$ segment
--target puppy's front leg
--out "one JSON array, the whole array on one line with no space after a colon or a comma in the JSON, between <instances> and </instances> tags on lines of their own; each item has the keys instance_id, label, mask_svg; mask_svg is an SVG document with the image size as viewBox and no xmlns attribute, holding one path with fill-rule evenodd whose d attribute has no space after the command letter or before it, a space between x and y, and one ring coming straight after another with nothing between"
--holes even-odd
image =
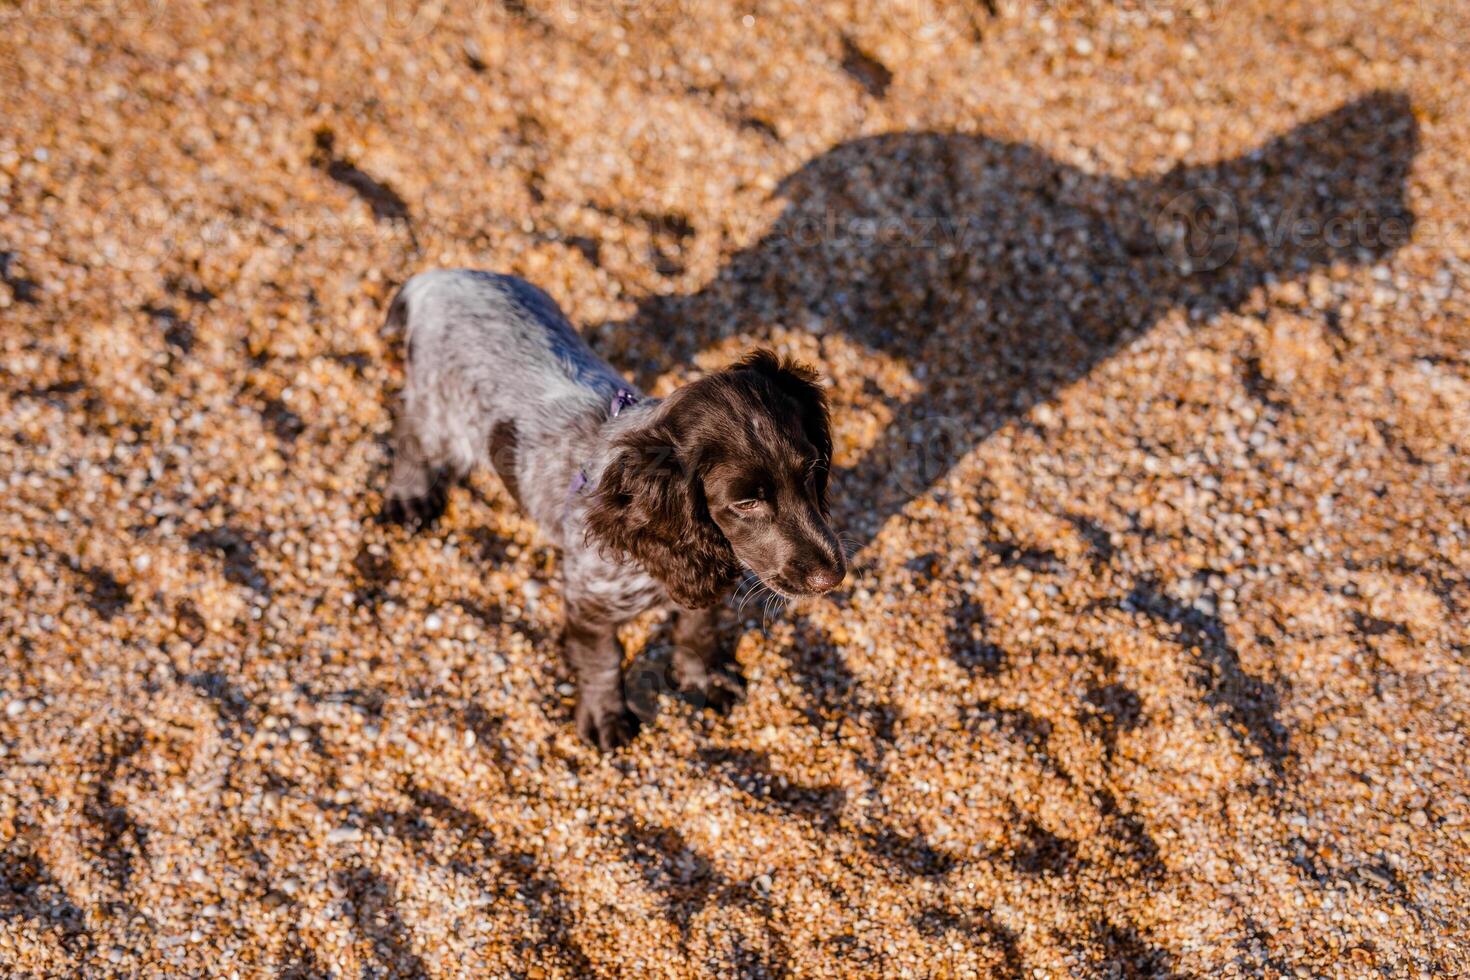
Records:
<instances>
[{"instance_id":1,"label":"puppy's front leg","mask_svg":"<svg viewBox=\"0 0 1470 980\"><path fill-rule=\"evenodd\" d=\"M626 743L636 735L640 723L626 705L621 667L621 650L616 634L616 626L583 605L569 601L565 640L566 653L577 679L576 723L579 735L603 751L608 751Z\"/></svg>"},{"instance_id":2,"label":"puppy's front leg","mask_svg":"<svg viewBox=\"0 0 1470 980\"><path fill-rule=\"evenodd\" d=\"M394 426L391 476L384 497L383 519L415 529L433 525L444 513L453 476L449 467L439 460L433 459L426 450L425 441L416 424L408 414L409 409L405 404Z\"/></svg>"},{"instance_id":3,"label":"puppy's front leg","mask_svg":"<svg viewBox=\"0 0 1470 980\"><path fill-rule=\"evenodd\" d=\"M720 645L716 629L716 613L714 609L678 609L675 620L673 666L675 679L681 691L702 701L703 705L722 713L744 697L744 682L733 659Z\"/></svg>"}]
</instances>

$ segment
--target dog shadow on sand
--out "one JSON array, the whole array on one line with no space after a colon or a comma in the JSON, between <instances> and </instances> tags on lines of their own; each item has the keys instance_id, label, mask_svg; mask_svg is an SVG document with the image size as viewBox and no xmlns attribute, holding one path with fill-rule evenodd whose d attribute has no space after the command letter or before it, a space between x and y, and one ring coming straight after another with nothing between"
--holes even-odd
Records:
<instances>
[{"instance_id":1,"label":"dog shadow on sand","mask_svg":"<svg viewBox=\"0 0 1470 980\"><path fill-rule=\"evenodd\" d=\"M953 133L909 132L860 139L820 155L783 181L777 191L789 204L765 236L733 256L715 279L693 294L651 297L628 319L592 328L592 341L644 386L730 338L775 342L773 325L811 325L911 371L915 383L902 398L868 386L892 421L854 464L834 474L834 521L857 553L894 517L1005 423L1050 398L1177 309L1198 324L1243 308L1254 291L1271 282L1302 280L1325 265L1376 265L1410 240L1415 228L1404 187L1419 144L1411 105L1401 93L1378 92L1352 102L1229 161L1174 169L1155 179L1120 179L1086 173L1028 145ZM1192 656L1201 696L1274 788L1284 784L1291 750L1274 685L1246 671L1220 618L1171 598L1163 583L1139 573L1115 603L1152 621ZM849 807L850 788L793 783L765 753L709 746L690 760L705 777L728 784L761 810L850 835L876 860L904 876L942 879L962 862L913 828L889 825L880 806ZM873 737L851 743L877 803L885 758L904 720L882 693L865 689L836 641L798 611L790 656L809 722L822 728L850 718ZM624 840L628 858L662 891L683 940L705 905L746 905L767 919L774 912L748 890L725 880L676 831L630 825ZM1152 880L1164 874L1159 848L1142 819L1106 786L1088 786L1116 873ZM1026 975L1019 937L982 908L963 915L933 905L913 920L921 934L983 945L1002 975ZM1070 875L1085 867L1077 843L1055 835L1018 810L1009 842L989 857L1021 876ZM1099 969L1124 966L1138 975L1168 975L1173 958L1112 908L1088 911ZM965 706L967 723L1014 742L1039 766L1074 785L1078 780L1049 752L1050 722L1022 708L983 702ZM1141 699L1122 684L1098 681L1079 710L1106 745L1141 720ZM535 918L552 957L576 971L587 963L560 910L566 902L551 871L543 868L544 911ZM959 608L950 627L953 658L966 669L996 675L1006 653L973 640L984 609ZM629 699L647 715L667 692L667 643L651 643L629 669ZM776 929L738 939L731 959L778 975L787 956ZM1100 566L1112 556L1108 533L1078 523ZM1018 553L1005 560L1047 562L1048 556ZM878 955L857 944L838 955ZM467 818L450 812L443 820L468 827ZM1264 394L1262 411L1283 411ZM673 237L693 234L681 219Z\"/></svg>"},{"instance_id":2,"label":"dog shadow on sand","mask_svg":"<svg viewBox=\"0 0 1470 980\"><path fill-rule=\"evenodd\" d=\"M944 132L907 132L857 139L822 154L785 179L776 191L789 205L765 236L733 256L714 280L693 294L651 297L627 321L603 324L591 333L616 341L615 361L644 385L732 335L762 341L775 325L812 324L911 370L919 393L896 400L869 386L893 420L855 464L834 474L834 523L857 553L898 513L1003 424L1053 396L1177 309L1198 324L1241 309L1255 290L1270 282L1302 280L1324 266L1377 264L1411 239L1415 223L1404 189L1420 141L1409 99L1396 92L1374 92L1221 163L1177 167L1156 178L1121 179L1084 172L1026 144ZM1202 696L1221 713L1235 736L1279 774L1290 750L1273 685L1244 671L1219 619L1170 600L1154 580L1141 580L1117 602L1150 618L1199 653ZM843 668L841 650L797 616L798 632L821 649L796 654L811 699L837 711L855 709L856 680ZM1080 528L1090 539L1106 539L1099 528Z\"/></svg>"},{"instance_id":3,"label":"dog shadow on sand","mask_svg":"<svg viewBox=\"0 0 1470 980\"><path fill-rule=\"evenodd\" d=\"M650 297L626 321L602 324L591 335L617 348L610 358L645 386L727 338L774 341L772 325L820 324L821 330L910 369L918 394L894 399L867 385L893 419L861 459L833 475L834 521L856 554L890 520L1005 423L1053 396L1178 309L1197 325L1243 308L1254 291L1271 282L1300 281L1326 265L1376 265L1412 239L1416 221L1406 202L1406 182L1420 142L1411 104L1403 94L1376 91L1223 163L1176 167L1158 178L1120 179L1083 172L1027 144L941 132L899 132L845 143L809 162L778 186L787 208L761 240L734 255L714 280L693 294ZM1191 656L1200 694L1274 793L1286 784L1291 748L1274 684L1245 670L1220 617L1171 598L1162 582L1141 572L1113 604L1143 616ZM874 795L883 781L883 761L902 719L880 692L867 690L847 665L842 645L797 611L790 659L810 723L827 728L851 718L872 736L853 744ZM710 778L728 782L763 808L825 829L850 818L844 789L776 780L766 754L711 749L694 760ZM903 876L943 877L960 861L910 829L888 826L879 807L865 807L856 832L864 849ZM1146 879L1163 874L1159 851L1143 820L1105 786L1090 787L1117 870ZM1077 872L1077 846L1018 813L1011 843L994 857L1022 876ZM965 707L966 719L1017 743L1037 764L1073 784L1077 779L1049 754L1050 722L1022 708L984 703ZM1114 912L1097 909L1091 939L1107 961L1147 975L1168 975L1172 958ZM914 921L925 935L962 935L987 947L1004 974L1025 975L1017 937L983 911L962 921L936 907ZM1141 723L1141 700L1123 684L1098 681L1078 710L1109 750L1118 734ZM973 639L985 610L961 607L950 627L951 655L964 668L994 676L1004 667L1005 652ZM641 711L655 711L668 652L655 643L629 670L630 699ZM1101 567L1113 552L1107 530L1073 518ZM1258 379L1246 378L1264 413L1287 411ZM1047 555L1016 554L1014 561L1048 561ZM1326 327L1339 333L1336 311L1327 310Z\"/></svg>"}]
</instances>

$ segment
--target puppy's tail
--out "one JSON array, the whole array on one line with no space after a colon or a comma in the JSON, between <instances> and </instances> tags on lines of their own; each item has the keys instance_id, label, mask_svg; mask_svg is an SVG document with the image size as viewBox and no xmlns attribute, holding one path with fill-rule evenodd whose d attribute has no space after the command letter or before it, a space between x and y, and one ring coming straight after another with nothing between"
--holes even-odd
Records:
<instances>
[{"instance_id":1,"label":"puppy's tail","mask_svg":"<svg viewBox=\"0 0 1470 980\"><path fill-rule=\"evenodd\" d=\"M405 284L397 290L389 306L381 334L386 338L399 339L406 334L408 315L407 293L409 284Z\"/></svg>"},{"instance_id":2,"label":"puppy's tail","mask_svg":"<svg viewBox=\"0 0 1470 980\"><path fill-rule=\"evenodd\" d=\"M415 295L425 288L428 275L420 274L412 277L398 288L388 308L380 335L386 346L397 355L398 367L403 368L413 363L415 359L412 313Z\"/></svg>"},{"instance_id":3,"label":"puppy's tail","mask_svg":"<svg viewBox=\"0 0 1470 980\"><path fill-rule=\"evenodd\" d=\"M441 271L431 271L412 276L398 289L389 306L382 330L383 339L401 345L410 363L414 360L414 330L413 311L422 306L429 294L442 287L447 274Z\"/></svg>"}]
</instances>

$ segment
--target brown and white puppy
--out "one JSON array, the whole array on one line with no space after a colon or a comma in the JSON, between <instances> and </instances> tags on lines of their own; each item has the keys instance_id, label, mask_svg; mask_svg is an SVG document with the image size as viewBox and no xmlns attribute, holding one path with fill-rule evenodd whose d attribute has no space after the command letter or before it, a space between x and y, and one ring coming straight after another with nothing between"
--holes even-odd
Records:
<instances>
[{"instance_id":1,"label":"brown and white puppy","mask_svg":"<svg viewBox=\"0 0 1470 980\"><path fill-rule=\"evenodd\" d=\"M404 404L395 429L393 469L384 505L387 518L417 525L432 523L443 511L450 485L480 463L489 461L520 506L562 547L567 611L565 649L578 680L577 725L582 736L606 751L634 736L639 721L627 708L616 629L624 622L658 605L675 605L675 683L718 709L742 694L741 678L715 644L712 608L749 572L779 595L791 598L828 592L846 577L845 557L829 522L826 499L832 446L825 397L814 371L761 350L660 400L645 397L589 349L545 292L515 277L459 269L426 273L407 282L389 309L389 327L406 329L408 358Z\"/></svg>"}]
</instances>

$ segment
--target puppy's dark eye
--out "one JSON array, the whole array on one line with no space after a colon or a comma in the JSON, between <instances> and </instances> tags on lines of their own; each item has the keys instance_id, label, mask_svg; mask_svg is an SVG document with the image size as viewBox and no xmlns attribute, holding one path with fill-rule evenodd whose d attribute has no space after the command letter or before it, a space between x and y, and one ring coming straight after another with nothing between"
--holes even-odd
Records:
<instances>
[{"instance_id":1,"label":"puppy's dark eye","mask_svg":"<svg viewBox=\"0 0 1470 980\"><path fill-rule=\"evenodd\" d=\"M751 514L757 512L764 506L764 502L759 499L743 499L735 502L731 505L733 509L742 514Z\"/></svg>"}]
</instances>

